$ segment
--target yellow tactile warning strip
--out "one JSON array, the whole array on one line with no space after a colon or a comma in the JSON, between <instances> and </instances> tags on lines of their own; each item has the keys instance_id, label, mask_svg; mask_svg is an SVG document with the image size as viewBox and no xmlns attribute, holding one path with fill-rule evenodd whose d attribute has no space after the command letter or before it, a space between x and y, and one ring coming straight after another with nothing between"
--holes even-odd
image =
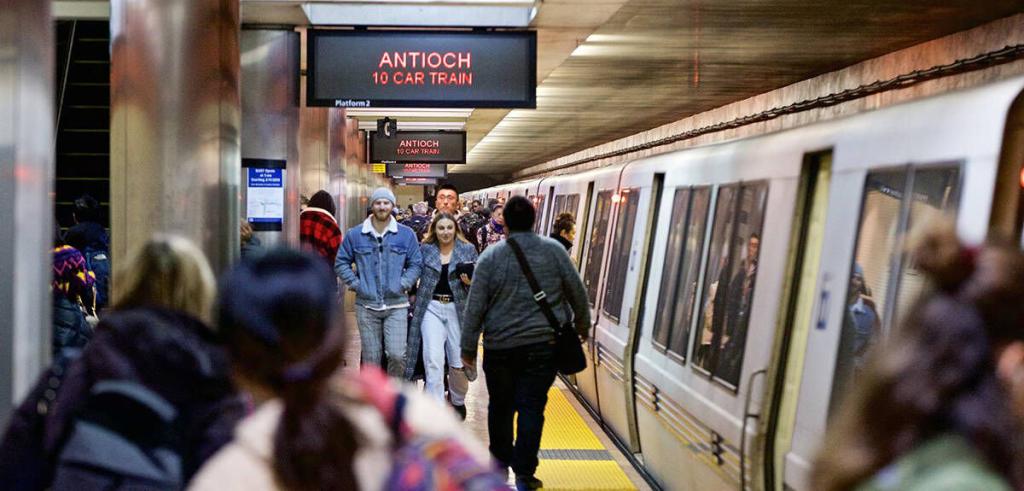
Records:
<instances>
[{"instance_id":1,"label":"yellow tactile warning strip","mask_svg":"<svg viewBox=\"0 0 1024 491\"><path fill-rule=\"evenodd\" d=\"M636 488L591 429L568 401L564 391L553 386L548 393L549 400L545 412L545 421L541 444L540 463L536 476L544 482L544 490L636 490Z\"/></svg>"}]
</instances>

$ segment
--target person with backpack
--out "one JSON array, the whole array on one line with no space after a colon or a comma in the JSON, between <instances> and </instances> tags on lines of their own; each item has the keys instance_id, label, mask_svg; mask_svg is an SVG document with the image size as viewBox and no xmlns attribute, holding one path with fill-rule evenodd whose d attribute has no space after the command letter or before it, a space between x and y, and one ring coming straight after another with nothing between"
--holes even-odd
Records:
<instances>
[{"instance_id":1,"label":"person with backpack","mask_svg":"<svg viewBox=\"0 0 1024 491\"><path fill-rule=\"evenodd\" d=\"M353 375L341 370L346 344L344 317L328 288L333 282L331 271L322 262L306 254L281 248L248 263L241 263L225 275L220 286L219 328L230 348L239 386L251 393L259 407L238 425L234 440L205 465L190 486L190 490L400 490L421 489L454 490L489 490L508 489L489 461L486 450L438 402L411 388L402 388L389 380L379 368L368 366Z\"/></svg>"},{"instance_id":2,"label":"person with backpack","mask_svg":"<svg viewBox=\"0 0 1024 491\"><path fill-rule=\"evenodd\" d=\"M550 238L539 236L532 231L536 215L534 207L526 197L514 196L505 204L506 222L510 231L509 239L489 247L479 258L466 304L461 340L463 367L475 367L479 340L483 333L483 368L489 396L488 427L491 453L501 465L514 471L519 489L539 489L543 483L534 475L539 463L538 456L548 392L554 382L558 365L555 320L558 326L571 322L577 334L585 340L590 329L590 312L585 287L563 246ZM534 281L539 292L534 294Z\"/></svg>"},{"instance_id":3,"label":"person with backpack","mask_svg":"<svg viewBox=\"0 0 1024 491\"><path fill-rule=\"evenodd\" d=\"M53 307L52 315L53 329L51 341L52 354L55 356L63 350L70 348L83 348L92 337L93 328L87 319L87 314L94 316L95 282L97 277L87 268L85 258L77 249L63 243L57 230L54 237L51 290Z\"/></svg>"},{"instance_id":4,"label":"person with backpack","mask_svg":"<svg viewBox=\"0 0 1024 491\"><path fill-rule=\"evenodd\" d=\"M182 489L204 461L231 439L233 429L247 409L231 382L228 359L208 323L215 290L213 275L202 252L192 243L177 237L159 236L147 242L118 273L111 310L97 326L90 344L83 350L62 350L15 412L0 442L0 482L4 490L155 490Z\"/></svg>"},{"instance_id":5,"label":"person with backpack","mask_svg":"<svg viewBox=\"0 0 1024 491\"><path fill-rule=\"evenodd\" d=\"M65 238L66 243L81 252L86 262L86 268L94 273L96 280L95 289L96 293L95 302L97 310L106 308L109 302L109 286L112 269L110 256L109 235L104 227L100 223L101 208L96 199L86 194L74 201L75 209L73 216L75 223L67 232Z\"/></svg>"}]
</instances>

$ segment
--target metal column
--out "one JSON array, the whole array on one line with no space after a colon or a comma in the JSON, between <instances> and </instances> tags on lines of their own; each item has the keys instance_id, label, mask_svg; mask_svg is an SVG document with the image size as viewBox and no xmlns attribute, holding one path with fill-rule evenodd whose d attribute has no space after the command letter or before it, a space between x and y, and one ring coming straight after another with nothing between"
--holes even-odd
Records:
<instances>
[{"instance_id":1,"label":"metal column","mask_svg":"<svg viewBox=\"0 0 1024 491\"><path fill-rule=\"evenodd\" d=\"M226 0L112 0L111 9L111 219L113 258L124 258L156 232L174 232L195 241L207 255L215 272L221 271L239 255L239 207L241 110L240 99L239 1Z\"/></svg>"},{"instance_id":2,"label":"metal column","mask_svg":"<svg viewBox=\"0 0 1024 491\"><path fill-rule=\"evenodd\" d=\"M298 146L299 134L299 35L296 31L278 30L246 29L241 32L241 73L242 129L241 154L243 158L278 160L286 160L283 232L256 232L265 247L281 243L297 247L299 242L299 222L300 184L302 177Z\"/></svg>"},{"instance_id":3,"label":"metal column","mask_svg":"<svg viewBox=\"0 0 1024 491\"><path fill-rule=\"evenodd\" d=\"M52 190L54 175L53 138L54 98L53 82L54 44L50 2L35 0L0 0L0 141L0 284L0 424L5 424L12 408L27 392L48 359L51 324L50 282L53 212Z\"/></svg>"}]
</instances>

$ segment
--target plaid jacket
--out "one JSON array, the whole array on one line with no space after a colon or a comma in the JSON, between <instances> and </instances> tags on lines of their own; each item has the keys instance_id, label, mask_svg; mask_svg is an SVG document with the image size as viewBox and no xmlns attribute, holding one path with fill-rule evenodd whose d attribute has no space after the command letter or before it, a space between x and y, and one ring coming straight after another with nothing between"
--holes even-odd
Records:
<instances>
[{"instance_id":1,"label":"plaid jacket","mask_svg":"<svg viewBox=\"0 0 1024 491\"><path fill-rule=\"evenodd\" d=\"M312 251L321 256L333 270L335 260L342 238L340 228L332 215L322 208L309 207L300 214L300 243L303 249Z\"/></svg>"}]
</instances>

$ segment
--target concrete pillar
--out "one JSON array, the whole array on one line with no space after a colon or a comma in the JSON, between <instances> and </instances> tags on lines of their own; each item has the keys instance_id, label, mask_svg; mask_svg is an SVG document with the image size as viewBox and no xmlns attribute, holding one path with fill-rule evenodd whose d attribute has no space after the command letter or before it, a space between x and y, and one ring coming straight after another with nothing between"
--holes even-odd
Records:
<instances>
[{"instance_id":1,"label":"concrete pillar","mask_svg":"<svg viewBox=\"0 0 1024 491\"><path fill-rule=\"evenodd\" d=\"M112 0L111 9L111 203L112 254L116 262L157 232L174 232L195 241L207 255L215 272L219 272L239 256L240 141L241 129L240 91L239 8L238 0Z\"/></svg>"},{"instance_id":2,"label":"concrete pillar","mask_svg":"<svg viewBox=\"0 0 1024 491\"><path fill-rule=\"evenodd\" d=\"M54 97L53 76L54 44L50 2L34 0L0 0L0 141L0 283L0 424L5 425L12 408L27 392L48 359L51 324L50 280L53 212L52 184L54 179L53 134Z\"/></svg>"},{"instance_id":3,"label":"concrete pillar","mask_svg":"<svg viewBox=\"0 0 1024 491\"><path fill-rule=\"evenodd\" d=\"M243 159L286 160L284 217L281 232L255 232L265 247L281 243L297 247L299 242L299 210L302 173L298 151L299 129L299 33L288 30L245 29L241 34L241 77L242 129L241 154Z\"/></svg>"}]
</instances>

